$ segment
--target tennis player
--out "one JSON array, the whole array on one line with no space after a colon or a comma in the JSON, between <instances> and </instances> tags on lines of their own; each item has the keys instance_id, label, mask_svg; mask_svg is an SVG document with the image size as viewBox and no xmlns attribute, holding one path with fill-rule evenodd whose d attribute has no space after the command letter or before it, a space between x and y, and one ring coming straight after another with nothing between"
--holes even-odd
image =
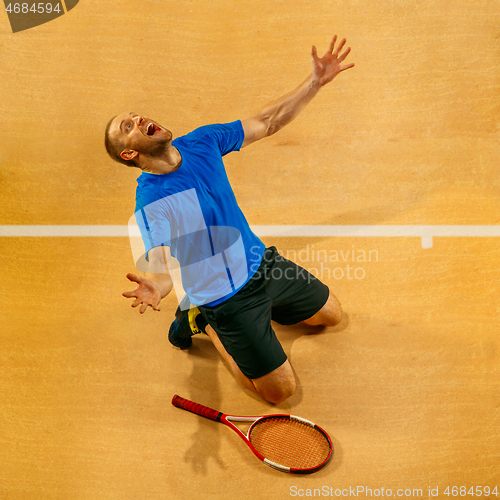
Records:
<instances>
[{"instance_id":1,"label":"tennis player","mask_svg":"<svg viewBox=\"0 0 500 500\"><path fill-rule=\"evenodd\" d=\"M105 130L105 145L110 157L121 163L141 169L136 194L136 217L144 241L147 266L143 277L130 273L126 277L137 284L135 290L123 293L125 297L134 299L131 305L144 313L149 307L158 312L160 302L173 289L172 256L178 261L185 296L179 305L169 332L170 343L185 350L192 344L192 334L206 333L242 385L274 404L280 403L294 393L296 384L291 365L271 326L271 320L287 325L303 322L309 325L333 326L341 322L342 312L339 302L330 292L328 287L301 267L279 255L275 247L267 248L251 230L237 202L227 177L222 157L275 133L293 120L323 87L354 64L342 65L351 48L343 49L347 40L342 39L336 48L337 36L334 36L324 57L318 57L316 46L311 47L312 72L302 84L293 91L265 107L254 116L229 123L203 126L184 136L173 139L171 132L151 119L134 113L123 113L111 119Z\"/></svg>"}]
</instances>

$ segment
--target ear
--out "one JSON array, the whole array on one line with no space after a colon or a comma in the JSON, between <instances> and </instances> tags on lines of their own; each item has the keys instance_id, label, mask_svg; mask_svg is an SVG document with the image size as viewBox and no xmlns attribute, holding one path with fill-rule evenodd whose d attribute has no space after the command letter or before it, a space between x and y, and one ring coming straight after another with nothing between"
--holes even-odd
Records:
<instances>
[{"instance_id":1,"label":"ear","mask_svg":"<svg viewBox=\"0 0 500 500\"><path fill-rule=\"evenodd\" d=\"M120 155L122 159L127 160L131 160L135 159L138 155L138 152L134 150L123 150Z\"/></svg>"}]
</instances>

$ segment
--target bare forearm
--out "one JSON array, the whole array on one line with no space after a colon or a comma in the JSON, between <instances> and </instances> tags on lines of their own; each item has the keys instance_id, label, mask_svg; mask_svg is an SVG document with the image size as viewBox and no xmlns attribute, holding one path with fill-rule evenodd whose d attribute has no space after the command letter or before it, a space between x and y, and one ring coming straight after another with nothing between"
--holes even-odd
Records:
<instances>
[{"instance_id":1,"label":"bare forearm","mask_svg":"<svg viewBox=\"0 0 500 500\"><path fill-rule=\"evenodd\" d=\"M267 135L271 135L275 133L293 120L316 95L321 87L321 83L310 74L302 84L293 91L263 108L258 115L259 119L266 123L268 128Z\"/></svg>"},{"instance_id":2,"label":"bare forearm","mask_svg":"<svg viewBox=\"0 0 500 500\"><path fill-rule=\"evenodd\" d=\"M154 283L156 287L157 287L161 294L162 299L169 294L173 287L173 283L171 278L169 274L163 273L164 274L158 273L145 273L144 278L149 280Z\"/></svg>"},{"instance_id":3,"label":"bare forearm","mask_svg":"<svg viewBox=\"0 0 500 500\"><path fill-rule=\"evenodd\" d=\"M147 270L144 275L145 278L153 282L160 292L162 298L169 294L172 289L173 285L167 262L169 262L170 255L169 248L162 246L152 248L149 253L149 265Z\"/></svg>"}]
</instances>

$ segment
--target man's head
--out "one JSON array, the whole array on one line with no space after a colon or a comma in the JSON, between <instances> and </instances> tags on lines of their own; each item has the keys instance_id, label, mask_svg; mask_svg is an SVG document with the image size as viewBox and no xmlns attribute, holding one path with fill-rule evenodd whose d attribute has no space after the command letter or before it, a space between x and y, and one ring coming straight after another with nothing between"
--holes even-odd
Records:
<instances>
[{"instance_id":1,"label":"man's head","mask_svg":"<svg viewBox=\"0 0 500 500\"><path fill-rule=\"evenodd\" d=\"M125 165L142 168L146 161L153 159L160 156L165 152L172 140L172 133L149 118L141 116L131 112L132 113L124 113L114 117L108 122L105 132L105 146L108 153L112 159Z\"/></svg>"}]
</instances>

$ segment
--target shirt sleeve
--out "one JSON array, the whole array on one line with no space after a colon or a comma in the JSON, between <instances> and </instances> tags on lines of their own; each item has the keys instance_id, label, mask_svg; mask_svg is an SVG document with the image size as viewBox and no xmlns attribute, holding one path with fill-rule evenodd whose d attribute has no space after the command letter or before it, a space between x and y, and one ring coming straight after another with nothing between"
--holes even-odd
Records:
<instances>
[{"instance_id":1,"label":"shirt sleeve","mask_svg":"<svg viewBox=\"0 0 500 500\"><path fill-rule=\"evenodd\" d=\"M209 126L210 133L216 141L222 157L223 156L233 151L239 151L244 139L244 132L240 119L234 122L223 124L214 124Z\"/></svg>"},{"instance_id":2,"label":"shirt sleeve","mask_svg":"<svg viewBox=\"0 0 500 500\"><path fill-rule=\"evenodd\" d=\"M148 252L153 248L160 246L171 246L171 228L169 219L164 200L159 200L135 212L136 218L144 245L145 251L145 259L149 262Z\"/></svg>"}]
</instances>

